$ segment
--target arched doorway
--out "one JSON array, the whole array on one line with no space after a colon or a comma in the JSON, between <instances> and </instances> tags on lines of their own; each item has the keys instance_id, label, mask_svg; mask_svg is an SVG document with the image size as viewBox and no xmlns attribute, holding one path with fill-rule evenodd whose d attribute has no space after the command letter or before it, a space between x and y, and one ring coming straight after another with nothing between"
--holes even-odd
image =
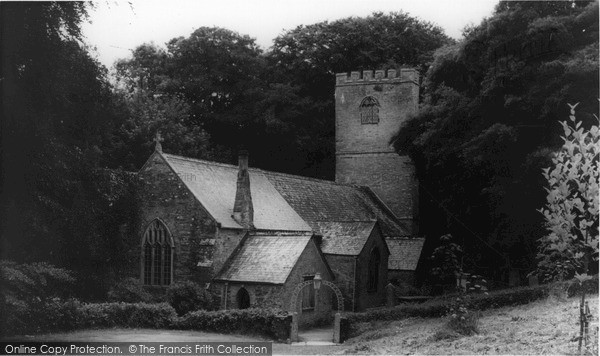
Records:
<instances>
[{"instance_id":1,"label":"arched doorway","mask_svg":"<svg viewBox=\"0 0 600 356\"><path fill-rule=\"evenodd\" d=\"M292 293L292 298L290 304L290 309L292 312L291 338L292 342L298 342L298 331L299 315L297 310L299 297L304 288L313 288L314 284L314 280L308 280L297 284ZM340 331L341 316L340 312L344 310L343 296L340 289L333 283L319 278L321 285L326 287L332 291L335 294L337 302L337 306L334 317L333 334L332 341L339 344L342 340ZM315 307L319 302L315 300Z\"/></svg>"},{"instance_id":2,"label":"arched doorway","mask_svg":"<svg viewBox=\"0 0 600 356\"><path fill-rule=\"evenodd\" d=\"M243 287L241 287L238 291L236 296L238 309L246 309L250 307L250 297L248 291Z\"/></svg>"}]
</instances>

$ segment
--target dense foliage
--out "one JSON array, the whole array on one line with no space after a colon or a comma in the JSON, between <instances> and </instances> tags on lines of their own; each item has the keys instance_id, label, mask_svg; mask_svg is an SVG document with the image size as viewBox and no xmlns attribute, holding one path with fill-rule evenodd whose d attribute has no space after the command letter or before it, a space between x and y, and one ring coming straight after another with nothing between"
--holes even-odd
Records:
<instances>
[{"instance_id":1,"label":"dense foliage","mask_svg":"<svg viewBox=\"0 0 600 356\"><path fill-rule=\"evenodd\" d=\"M177 283L172 285L168 288L166 298L168 302L176 311L180 315L199 310L210 310L215 309L212 295L207 290L196 283L188 281Z\"/></svg>"},{"instance_id":2,"label":"dense foliage","mask_svg":"<svg viewBox=\"0 0 600 356\"><path fill-rule=\"evenodd\" d=\"M595 121L592 115L598 111L598 2L503 2L498 5L494 14L479 25L465 29L463 41L438 50L424 80L424 100L420 112L402 128L397 137L397 148L408 152L416 164L422 194L421 207L422 234L438 236L448 232L461 237L465 260L465 270L478 272L496 280L505 279L509 267L531 272L535 266L536 240L543 235L542 216L536 211L545 201L541 168L549 166L551 154L560 144L557 121L568 114L567 102L579 102L578 115L586 128Z\"/></svg>"},{"instance_id":3,"label":"dense foliage","mask_svg":"<svg viewBox=\"0 0 600 356\"><path fill-rule=\"evenodd\" d=\"M402 65L424 67L431 61L433 50L450 41L439 28L399 12L387 15L378 13L366 18L350 18L300 27L286 32L275 39L274 45L268 53L263 53L251 38L222 28L200 27L187 38L175 38L168 42L166 50L147 44L134 49L132 58L120 60L116 65L119 87L126 98L125 102L130 111L125 142L133 142L135 146L126 160L128 164L139 167L147 157L153 130L160 129L165 137L165 150L182 155L232 162L237 150L243 147L250 151L252 164L267 169L329 178L333 178L334 138L334 112L333 91L336 72L352 70L390 68Z\"/></svg>"},{"instance_id":4,"label":"dense foliage","mask_svg":"<svg viewBox=\"0 0 600 356\"><path fill-rule=\"evenodd\" d=\"M552 159L552 166L544 169L543 175L547 182L547 202L540 211L543 215L548 234L539 240L537 273L545 280L559 280L571 278L576 274L588 273L590 264L598 259L599 238L598 234L599 212L599 195L598 182L600 175L599 166L599 145L600 132L597 125L593 125L589 130L585 130L581 122L575 116L575 105L571 105L570 120L561 122L564 133L564 144Z\"/></svg>"},{"instance_id":5,"label":"dense foliage","mask_svg":"<svg viewBox=\"0 0 600 356\"><path fill-rule=\"evenodd\" d=\"M90 3L78 2L2 2L0 11L2 31L2 123L0 232L2 237L2 257L20 261L48 261L60 266L68 266L85 278L78 280L83 284L78 290L92 294L103 286L101 282L111 270L97 267L107 265L118 266L122 260L121 225L132 218L131 193L128 175L124 172L107 170L114 132L120 125L121 115L106 77L107 70L90 56L82 41L80 25L85 20Z\"/></svg>"}]
</instances>

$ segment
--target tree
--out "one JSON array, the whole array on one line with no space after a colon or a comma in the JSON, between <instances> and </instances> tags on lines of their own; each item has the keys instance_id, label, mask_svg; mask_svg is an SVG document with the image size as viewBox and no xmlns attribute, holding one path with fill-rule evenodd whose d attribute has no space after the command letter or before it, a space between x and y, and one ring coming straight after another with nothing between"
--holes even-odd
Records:
<instances>
[{"instance_id":1,"label":"tree","mask_svg":"<svg viewBox=\"0 0 600 356\"><path fill-rule=\"evenodd\" d=\"M424 72L431 60L434 50L443 45L452 42L441 29L429 23L411 17L404 12L386 14L375 13L365 18L350 17L332 22L323 22L305 26L301 25L278 36L266 57L272 71L267 78L269 82L279 84L270 88L278 90L282 85L289 89L286 93L290 94L283 103L276 108L276 117L285 117L285 125L291 128L293 135L287 140L299 155L290 155L302 169L293 172L317 177L332 179L334 175L335 157L335 114L333 92L335 85L335 74L348 71L398 68L403 65L416 67ZM266 95L276 97L277 93L271 90Z\"/></svg>"},{"instance_id":2,"label":"tree","mask_svg":"<svg viewBox=\"0 0 600 356\"><path fill-rule=\"evenodd\" d=\"M127 184L120 171L109 174L102 170L111 163L107 153L113 149L115 131L123 122L106 76L107 70L91 57L83 43L79 25L87 19L87 10L91 3L76 2L2 2L0 11L2 30L2 126L0 222L2 257L21 262L47 261L61 267L67 266L83 276L83 283L109 270L97 271L98 264L115 266L119 259L111 248L118 244L120 227L127 215L118 215L117 210L122 208L122 199L130 198L123 187ZM85 290L91 290L101 283L88 283Z\"/></svg>"},{"instance_id":3,"label":"tree","mask_svg":"<svg viewBox=\"0 0 600 356\"><path fill-rule=\"evenodd\" d=\"M431 274L434 279L435 283L445 285L454 285L458 273L462 272L462 268L461 259L463 251L459 245L453 242L453 237L449 233L440 237L440 244L433 252L431 259Z\"/></svg>"},{"instance_id":4,"label":"tree","mask_svg":"<svg viewBox=\"0 0 600 356\"><path fill-rule=\"evenodd\" d=\"M552 166L543 170L543 175L547 183L547 201L545 207L541 209L548 234L539 240L537 273L545 280L561 280L573 277L576 273L580 274L587 273L592 259L598 260L598 251L599 195L598 182L599 176L600 132L596 124L587 131L575 115L576 105L570 105L570 114L569 121L560 122L564 132L562 148L552 157Z\"/></svg>"},{"instance_id":5,"label":"tree","mask_svg":"<svg viewBox=\"0 0 600 356\"><path fill-rule=\"evenodd\" d=\"M539 169L550 164L551 154L560 144L555 123L567 113L565 103L580 99L581 119L586 126L595 120L591 113L598 111L595 95L598 91L598 3L576 3L518 2L502 2L494 14L479 25L468 29L460 42L438 49L423 81L423 101L419 113L401 128L395 142L397 150L407 152L415 163L423 198L421 202L421 221L428 221L421 231L425 234L435 236L447 231L465 238L465 264L470 270L495 271L500 266L533 269L536 250L536 241L543 233L541 216L535 212L545 199ZM503 255L508 255L508 265Z\"/></svg>"}]
</instances>

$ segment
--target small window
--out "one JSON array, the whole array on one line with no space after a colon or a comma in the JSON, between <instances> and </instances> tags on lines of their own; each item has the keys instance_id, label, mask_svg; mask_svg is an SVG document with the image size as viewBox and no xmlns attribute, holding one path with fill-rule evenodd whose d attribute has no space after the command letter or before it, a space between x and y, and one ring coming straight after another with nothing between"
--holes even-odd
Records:
<instances>
[{"instance_id":1,"label":"small window","mask_svg":"<svg viewBox=\"0 0 600 356\"><path fill-rule=\"evenodd\" d=\"M315 304L315 292L314 287L311 283L311 285L305 286L302 291L302 310L314 310ZM304 281L311 281L314 279L314 275L310 276L305 276L303 277Z\"/></svg>"},{"instance_id":2,"label":"small window","mask_svg":"<svg viewBox=\"0 0 600 356\"><path fill-rule=\"evenodd\" d=\"M246 309L250 307L250 297L248 291L243 287L241 287L238 291L236 296L238 308L241 309Z\"/></svg>"},{"instance_id":3,"label":"small window","mask_svg":"<svg viewBox=\"0 0 600 356\"><path fill-rule=\"evenodd\" d=\"M158 219L152 222L148 227L144 235L142 247L142 269L143 283L146 285L170 285L172 278L172 265L173 247L171 236L165 225Z\"/></svg>"},{"instance_id":4,"label":"small window","mask_svg":"<svg viewBox=\"0 0 600 356\"><path fill-rule=\"evenodd\" d=\"M366 96L361 102L359 108L361 120L361 124L379 124L379 108L380 106L378 102L375 98L371 96Z\"/></svg>"},{"instance_id":5,"label":"small window","mask_svg":"<svg viewBox=\"0 0 600 356\"><path fill-rule=\"evenodd\" d=\"M370 292L376 292L378 288L379 275L380 261L380 254L378 249L374 248L371 252L368 267L368 271L367 290Z\"/></svg>"}]
</instances>

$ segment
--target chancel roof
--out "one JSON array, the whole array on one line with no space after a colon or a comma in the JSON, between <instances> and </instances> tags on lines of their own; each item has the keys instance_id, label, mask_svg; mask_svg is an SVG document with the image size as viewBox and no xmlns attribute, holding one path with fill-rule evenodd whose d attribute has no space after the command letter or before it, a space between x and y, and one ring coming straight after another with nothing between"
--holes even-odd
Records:
<instances>
[{"instance_id":1,"label":"chancel roof","mask_svg":"<svg viewBox=\"0 0 600 356\"><path fill-rule=\"evenodd\" d=\"M355 222L316 222L319 233L323 236L321 247L324 254L346 255L351 255L356 256L361 252L376 224L376 221L357 221Z\"/></svg>"},{"instance_id":2,"label":"chancel roof","mask_svg":"<svg viewBox=\"0 0 600 356\"><path fill-rule=\"evenodd\" d=\"M287 279L290 273L311 239L311 235L250 235L246 239L238 251L237 250L224 268L215 279L221 281L262 283L283 284Z\"/></svg>"},{"instance_id":3,"label":"chancel roof","mask_svg":"<svg viewBox=\"0 0 600 356\"><path fill-rule=\"evenodd\" d=\"M416 270L425 240L424 238L388 238L386 241L390 250L390 255L388 261L388 269L395 270L405 270L412 271Z\"/></svg>"}]
</instances>

